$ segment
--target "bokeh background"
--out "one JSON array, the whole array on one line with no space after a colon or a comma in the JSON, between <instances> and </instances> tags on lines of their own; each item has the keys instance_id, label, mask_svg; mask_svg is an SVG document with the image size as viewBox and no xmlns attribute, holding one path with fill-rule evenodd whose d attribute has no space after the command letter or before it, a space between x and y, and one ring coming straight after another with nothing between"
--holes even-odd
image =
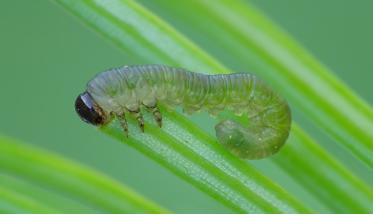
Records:
<instances>
[{"instance_id":1,"label":"bokeh background","mask_svg":"<svg viewBox=\"0 0 373 214\"><path fill-rule=\"evenodd\" d=\"M125 64L142 64L141 60L121 51L85 26L62 8L50 1L42 0L9 0L0 2L0 133L56 152L65 156L79 161L108 174L145 196L177 213L231 213L229 210L136 151L111 139L95 129L81 122L75 113L73 106L75 98L84 88L87 81L100 71ZM286 30L358 94L373 105L372 83L373 75L372 67L373 35L373 2L367 0L347 1L341 0L315 1L299 0L267 1L254 0L250 1ZM303 117L301 112L295 112L295 119L303 125L325 148L336 156L371 185L373 180L361 164L350 156L334 142L318 130ZM264 173L281 180L284 186L290 181L286 176L273 170L264 162L250 161ZM154 1L143 1L140 2L156 12L161 12ZM174 24L168 14L157 14ZM175 26L179 30L183 31L183 26Z\"/></svg>"}]
</instances>

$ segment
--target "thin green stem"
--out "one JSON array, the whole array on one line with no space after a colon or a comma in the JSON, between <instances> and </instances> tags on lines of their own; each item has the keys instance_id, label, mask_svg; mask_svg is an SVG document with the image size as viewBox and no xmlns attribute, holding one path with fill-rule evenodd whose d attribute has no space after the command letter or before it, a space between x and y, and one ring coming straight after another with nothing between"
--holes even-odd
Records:
<instances>
[{"instance_id":1,"label":"thin green stem","mask_svg":"<svg viewBox=\"0 0 373 214\"><path fill-rule=\"evenodd\" d=\"M0 173L0 186L5 186L13 192L26 196L32 196L33 200L43 204L47 205L55 210L63 211L65 213L99 213L99 210L97 208L93 207L83 204L78 201L64 195L57 191L48 190L48 189L44 187L29 181L30 180L20 178L16 176L9 174L4 173Z\"/></svg>"},{"instance_id":2,"label":"thin green stem","mask_svg":"<svg viewBox=\"0 0 373 214\"><path fill-rule=\"evenodd\" d=\"M0 186L0 212L3 213L61 213L57 210L55 210L51 208L47 205L39 201L34 200L31 195L26 195L15 192L8 188L3 186Z\"/></svg>"},{"instance_id":3,"label":"thin green stem","mask_svg":"<svg viewBox=\"0 0 373 214\"><path fill-rule=\"evenodd\" d=\"M0 164L1 172L20 178L27 180L35 184L67 196L73 198L83 204L94 207L98 210L109 213L115 212L124 213L165 213L167 212L150 202L144 199L117 182L108 178L101 174L67 160L60 158L55 155L26 146L8 138L0 137L0 145L1 149L0 158Z\"/></svg>"}]
</instances>

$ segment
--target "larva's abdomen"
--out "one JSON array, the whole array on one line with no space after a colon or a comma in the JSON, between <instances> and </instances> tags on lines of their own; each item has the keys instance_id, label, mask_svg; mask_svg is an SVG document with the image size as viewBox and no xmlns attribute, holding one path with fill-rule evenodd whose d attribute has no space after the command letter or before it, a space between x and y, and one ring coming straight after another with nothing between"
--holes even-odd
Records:
<instances>
[{"instance_id":1,"label":"larva's abdomen","mask_svg":"<svg viewBox=\"0 0 373 214\"><path fill-rule=\"evenodd\" d=\"M108 114L112 112L119 113L129 111L136 111L143 104L147 106L153 106L160 102L167 105L180 105L189 113L203 109L213 114L217 114L224 110L229 110L239 115L248 115L250 124L244 124L231 120L224 120L215 126L218 141L235 154L243 158L258 159L276 153L287 139L289 133L291 120L289 108L285 100L275 93L262 82L252 75L244 73L220 75L206 75L187 71L187 70L160 65L139 65L137 66L127 66L109 70L98 75L88 83L87 90L100 107Z\"/></svg>"}]
</instances>

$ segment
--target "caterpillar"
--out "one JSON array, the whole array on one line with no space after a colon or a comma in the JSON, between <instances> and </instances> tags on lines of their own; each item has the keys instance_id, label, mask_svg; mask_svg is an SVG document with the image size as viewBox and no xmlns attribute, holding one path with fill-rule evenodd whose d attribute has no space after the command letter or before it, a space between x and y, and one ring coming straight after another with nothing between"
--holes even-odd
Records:
<instances>
[{"instance_id":1,"label":"caterpillar","mask_svg":"<svg viewBox=\"0 0 373 214\"><path fill-rule=\"evenodd\" d=\"M247 73L242 73L211 75L207 75L188 71L184 69L160 65L132 65L107 70L98 74L88 82L86 90L76 98L75 107L77 113L83 121L96 126L106 125L115 116L119 121L124 132L128 137L127 113L133 115L136 119L142 132L144 132L144 120L140 108L144 107L152 113L158 126L162 127L162 115L156 104L160 103L170 106L181 106L186 112L191 113L201 110L206 110L211 114L216 115L225 110L229 111L237 115L244 115L248 117L248 125L229 119L224 119L215 126L216 135L219 142L232 153L241 158L254 159L260 159L276 153L284 144L289 134L291 123L291 113L287 102L255 76Z\"/></svg>"}]
</instances>

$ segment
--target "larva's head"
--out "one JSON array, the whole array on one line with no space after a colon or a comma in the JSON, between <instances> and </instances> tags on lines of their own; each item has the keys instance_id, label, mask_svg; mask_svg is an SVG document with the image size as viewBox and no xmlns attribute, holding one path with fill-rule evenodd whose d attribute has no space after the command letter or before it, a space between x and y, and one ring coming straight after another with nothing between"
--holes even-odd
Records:
<instances>
[{"instance_id":1,"label":"larva's head","mask_svg":"<svg viewBox=\"0 0 373 214\"><path fill-rule=\"evenodd\" d=\"M94 100L88 92L84 92L77 97L75 103L75 109L80 118L85 122L97 126L103 125L107 122L107 118L108 118L105 113L101 108Z\"/></svg>"}]
</instances>

